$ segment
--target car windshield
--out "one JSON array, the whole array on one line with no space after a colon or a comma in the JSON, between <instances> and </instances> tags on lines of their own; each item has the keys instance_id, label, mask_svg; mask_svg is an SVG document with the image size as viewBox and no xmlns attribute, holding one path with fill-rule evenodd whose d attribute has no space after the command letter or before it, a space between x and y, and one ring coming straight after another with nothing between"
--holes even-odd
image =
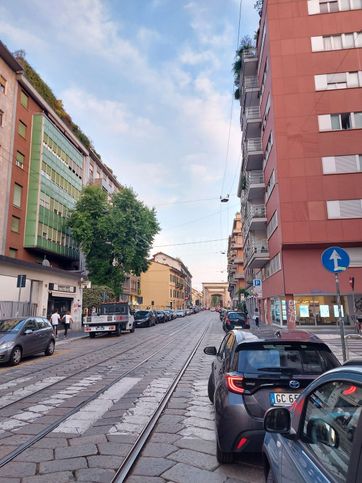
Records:
<instances>
[{"instance_id":1,"label":"car windshield","mask_svg":"<svg viewBox=\"0 0 362 483\"><path fill-rule=\"evenodd\" d=\"M25 319L3 319L1 320L0 321L0 332L16 332L20 331L25 322Z\"/></svg>"},{"instance_id":2,"label":"car windshield","mask_svg":"<svg viewBox=\"0 0 362 483\"><path fill-rule=\"evenodd\" d=\"M150 313L147 311L139 311L135 313L134 317L137 319L143 318L147 316Z\"/></svg>"},{"instance_id":3,"label":"car windshield","mask_svg":"<svg viewBox=\"0 0 362 483\"><path fill-rule=\"evenodd\" d=\"M255 343L246 345L245 343L245 348L239 346L238 370L241 372L258 373L262 372L304 374L320 374L337 366L339 364L324 344L276 344L270 343L260 344Z\"/></svg>"},{"instance_id":4,"label":"car windshield","mask_svg":"<svg viewBox=\"0 0 362 483\"><path fill-rule=\"evenodd\" d=\"M228 314L228 318L231 320L245 320L245 316L244 315L240 313L237 313L233 312L235 313L230 313Z\"/></svg>"}]
</instances>

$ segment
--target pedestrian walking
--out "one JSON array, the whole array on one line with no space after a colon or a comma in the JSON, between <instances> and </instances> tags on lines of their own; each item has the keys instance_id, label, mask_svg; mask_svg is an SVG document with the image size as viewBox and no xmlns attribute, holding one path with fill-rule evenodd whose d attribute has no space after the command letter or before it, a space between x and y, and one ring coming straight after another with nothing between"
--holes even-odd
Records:
<instances>
[{"instance_id":1,"label":"pedestrian walking","mask_svg":"<svg viewBox=\"0 0 362 483\"><path fill-rule=\"evenodd\" d=\"M64 315L62 319L64 326L64 338L67 338L67 334L70 327L70 324L73 323L73 320L69 311L67 311L65 315Z\"/></svg>"},{"instance_id":2,"label":"pedestrian walking","mask_svg":"<svg viewBox=\"0 0 362 483\"><path fill-rule=\"evenodd\" d=\"M255 308L254 315L253 314L253 319L255 322L256 327L259 328L259 315L258 308Z\"/></svg>"},{"instance_id":3,"label":"pedestrian walking","mask_svg":"<svg viewBox=\"0 0 362 483\"><path fill-rule=\"evenodd\" d=\"M53 327L54 333L55 331L55 335L57 338L58 330L58 325L60 320L60 316L57 309L56 309L52 315L51 316L51 323Z\"/></svg>"}]
</instances>

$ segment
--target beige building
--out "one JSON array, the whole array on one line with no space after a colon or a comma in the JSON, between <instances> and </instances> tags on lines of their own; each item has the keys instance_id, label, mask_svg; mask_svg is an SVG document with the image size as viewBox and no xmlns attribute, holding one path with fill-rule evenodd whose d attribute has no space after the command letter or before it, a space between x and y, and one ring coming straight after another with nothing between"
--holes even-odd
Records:
<instances>
[{"instance_id":1,"label":"beige building","mask_svg":"<svg viewBox=\"0 0 362 483\"><path fill-rule=\"evenodd\" d=\"M192 305L194 306L196 305L201 306L203 302L203 295L202 291L199 291L193 288L192 289Z\"/></svg>"},{"instance_id":2,"label":"beige building","mask_svg":"<svg viewBox=\"0 0 362 483\"><path fill-rule=\"evenodd\" d=\"M141 281L143 304L143 308L152 307L159 309L164 309L168 308L177 309L185 308L191 305L191 274L181 260L169 256L169 255L159 252L152 259L149 267L147 271L141 275Z\"/></svg>"},{"instance_id":3,"label":"beige building","mask_svg":"<svg viewBox=\"0 0 362 483\"><path fill-rule=\"evenodd\" d=\"M13 153L13 148L17 94L17 86L16 73L22 71L22 68L0 40L0 187L0 221L0 255L5 255L5 247L8 218L8 211Z\"/></svg>"},{"instance_id":4,"label":"beige building","mask_svg":"<svg viewBox=\"0 0 362 483\"><path fill-rule=\"evenodd\" d=\"M235 308L240 299L239 290L245 287L244 260L242 233L242 226L240 213L236 213L233 222L232 232L228 241L228 250L227 254L228 258L228 274L229 290L232 306Z\"/></svg>"}]
</instances>

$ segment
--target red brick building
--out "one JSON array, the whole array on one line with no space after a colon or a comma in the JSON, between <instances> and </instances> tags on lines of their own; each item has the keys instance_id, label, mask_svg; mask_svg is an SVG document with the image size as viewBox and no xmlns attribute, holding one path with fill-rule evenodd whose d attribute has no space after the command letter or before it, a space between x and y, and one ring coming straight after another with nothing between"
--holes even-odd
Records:
<instances>
[{"instance_id":1,"label":"red brick building","mask_svg":"<svg viewBox=\"0 0 362 483\"><path fill-rule=\"evenodd\" d=\"M243 50L240 80L243 162L239 185L239 195L242 201L244 254L248 245L264 256L253 262L245 260L246 280L250 287L253 279L262 279L262 294L258 302L264 319L271 323L294 325L336 324L335 278L321 266L321 252L328 246L337 245L347 249L351 260L351 268L340 276L344 314L353 315L352 293L349 278L354 276L357 308L362 316L362 42L362 2L358 0L297 0L289 1L265 0L259 27L256 49Z\"/></svg>"}]
</instances>

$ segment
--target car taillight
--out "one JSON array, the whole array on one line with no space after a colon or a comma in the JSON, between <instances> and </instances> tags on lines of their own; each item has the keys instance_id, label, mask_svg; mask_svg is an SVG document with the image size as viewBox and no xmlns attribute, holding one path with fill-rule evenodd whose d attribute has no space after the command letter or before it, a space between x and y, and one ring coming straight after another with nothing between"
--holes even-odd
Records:
<instances>
[{"instance_id":1,"label":"car taillight","mask_svg":"<svg viewBox=\"0 0 362 483\"><path fill-rule=\"evenodd\" d=\"M244 389L243 384L244 377L239 375L238 376L234 375L227 374L225 375L226 383L227 387L229 391L239 394L243 394L244 393Z\"/></svg>"},{"instance_id":2,"label":"car taillight","mask_svg":"<svg viewBox=\"0 0 362 483\"><path fill-rule=\"evenodd\" d=\"M243 437L242 436L238 443L236 449L241 449L247 442L248 441L247 438Z\"/></svg>"}]
</instances>

